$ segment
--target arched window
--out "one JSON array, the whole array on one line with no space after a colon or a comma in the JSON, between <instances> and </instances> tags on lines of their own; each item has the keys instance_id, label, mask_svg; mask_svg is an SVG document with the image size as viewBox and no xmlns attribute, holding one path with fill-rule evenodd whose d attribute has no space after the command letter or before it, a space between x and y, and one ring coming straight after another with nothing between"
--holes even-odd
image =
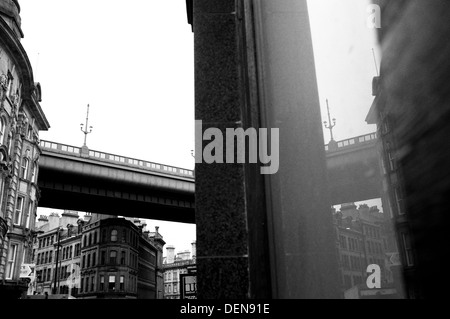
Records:
<instances>
[{"instance_id":1,"label":"arched window","mask_svg":"<svg viewBox=\"0 0 450 319\"><path fill-rule=\"evenodd\" d=\"M90 246L92 242L91 241L92 237L90 233L89 235L88 244Z\"/></svg>"},{"instance_id":2,"label":"arched window","mask_svg":"<svg viewBox=\"0 0 450 319\"><path fill-rule=\"evenodd\" d=\"M4 142L5 132L6 128L6 124L4 118L0 118L0 144L1 146Z\"/></svg>"},{"instance_id":3,"label":"arched window","mask_svg":"<svg viewBox=\"0 0 450 319\"><path fill-rule=\"evenodd\" d=\"M117 242L117 233L118 235L117 229L116 231L115 229L111 231L111 241L115 242L116 240Z\"/></svg>"},{"instance_id":4,"label":"arched window","mask_svg":"<svg viewBox=\"0 0 450 319\"><path fill-rule=\"evenodd\" d=\"M93 243L94 244L98 243L97 242L97 232L94 232Z\"/></svg>"},{"instance_id":5,"label":"arched window","mask_svg":"<svg viewBox=\"0 0 450 319\"><path fill-rule=\"evenodd\" d=\"M23 179L26 179L28 174L29 163L29 159L27 158L23 158L22 160L21 173L20 177Z\"/></svg>"}]
</instances>

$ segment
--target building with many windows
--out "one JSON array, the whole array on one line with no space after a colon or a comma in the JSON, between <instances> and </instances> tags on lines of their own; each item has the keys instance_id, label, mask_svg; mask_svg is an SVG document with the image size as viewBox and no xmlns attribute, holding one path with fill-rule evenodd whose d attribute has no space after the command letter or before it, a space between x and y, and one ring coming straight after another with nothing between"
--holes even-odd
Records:
<instances>
[{"instance_id":1,"label":"building with many windows","mask_svg":"<svg viewBox=\"0 0 450 319\"><path fill-rule=\"evenodd\" d=\"M81 251L81 268L80 289L77 298L103 298L158 299L158 291L162 291L162 270L162 250L165 243L157 228L153 234L145 230L145 224L140 224L139 220L133 222L125 218L118 218L114 216L93 214L88 223L82 228Z\"/></svg>"},{"instance_id":2,"label":"building with many windows","mask_svg":"<svg viewBox=\"0 0 450 319\"><path fill-rule=\"evenodd\" d=\"M39 131L48 130L49 124L40 106L41 98L41 89L40 84L34 82L31 64L21 43L24 34L21 29L20 8L18 0L1 0L0 5L0 295L12 298L16 298L26 291L28 287L29 279L20 278L21 265L31 263L33 244L32 239L37 206L39 198L39 190L36 184L38 173L38 160L40 155L39 140Z\"/></svg>"},{"instance_id":3,"label":"building with many windows","mask_svg":"<svg viewBox=\"0 0 450 319\"><path fill-rule=\"evenodd\" d=\"M164 293L165 299L180 299L180 275L189 273L192 270L196 268L196 243L194 240L191 245L192 245L192 258L190 253L188 250L179 252L175 255L175 246L166 246L166 256L164 259L163 267L164 269Z\"/></svg>"},{"instance_id":4,"label":"building with many windows","mask_svg":"<svg viewBox=\"0 0 450 319\"><path fill-rule=\"evenodd\" d=\"M411 224L408 218L407 208L404 201L405 196L404 181L404 172L400 164L401 152L399 148L399 142L396 135L396 129L403 120L403 118L399 118L395 112L392 112L392 106L387 103L386 98L381 89L381 84L382 80L381 76L373 77L372 89L372 93L375 98L366 118L367 124L377 124L378 144L378 151L382 167L383 177L382 197L385 208L389 213L390 223L391 227L389 228L391 241L389 243L394 254L399 262L395 264L395 270L397 286L405 291L407 297L413 299L421 294L418 292L414 276L416 269L413 243L411 239Z\"/></svg>"},{"instance_id":5,"label":"building with many windows","mask_svg":"<svg viewBox=\"0 0 450 319\"><path fill-rule=\"evenodd\" d=\"M341 275L341 280L342 292L359 285L365 285L368 274L366 271L368 265L375 264L380 265L381 275L381 284L382 288L394 288L394 281L395 273L392 268L390 257L389 235L386 231L386 225L389 221L384 214L375 206L370 207L364 203L358 207L354 203L342 204L340 210L333 212L333 221L335 226L339 260L339 267Z\"/></svg>"},{"instance_id":6,"label":"building with many windows","mask_svg":"<svg viewBox=\"0 0 450 319\"><path fill-rule=\"evenodd\" d=\"M36 265L36 275L30 286L28 293L69 295L78 299L111 298L152 299L163 298L162 250L165 243L157 226L154 232L147 231L139 219L119 218L109 215L87 214L81 219L76 211L64 211L60 218L56 213L40 217L37 223L37 235L34 242L34 261Z\"/></svg>"},{"instance_id":7,"label":"building with many windows","mask_svg":"<svg viewBox=\"0 0 450 319\"><path fill-rule=\"evenodd\" d=\"M80 241L81 237L81 227L85 221L80 219L77 212L69 211L63 211L61 218L58 214L53 213L48 216L40 216L37 224L36 231L37 235L34 240L33 258L35 266L35 277L29 285L28 294L64 294L76 296L80 286L79 277L79 273L81 249Z\"/></svg>"}]
</instances>

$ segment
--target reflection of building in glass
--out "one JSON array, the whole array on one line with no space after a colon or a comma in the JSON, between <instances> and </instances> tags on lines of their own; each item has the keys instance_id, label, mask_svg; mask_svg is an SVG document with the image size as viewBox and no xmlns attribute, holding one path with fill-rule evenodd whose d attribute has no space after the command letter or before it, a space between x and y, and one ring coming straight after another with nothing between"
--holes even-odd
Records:
<instances>
[{"instance_id":1,"label":"reflection of building in glass","mask_svg":"<svg viewBox=\"0 0 450 319\"><path fill-rule=\"evenodd\" d=\"M385 211L389 213L390 224L386 224L386 230L390 233L388 241L394 262L396 281L400 290L403 280L401 276L402 267L405 278L405 284L409 285L405 291L409 298L413 298L415 294L412 288L413 284L414 260L412 244L410 237L410 228L403 199L405 198L403 186L403 179L401 167L398 162L400 151L398 147L398 143L393 132L393 128L399 125L400 119L386 109L385 101L385 97L380 90L380 77L374 77L373 82L373 94L375 98L366 119L367 124L377 124L377 133L379 137L378 150L381 160L383 175L383 181L382 198Z\"/></svg>"},{"instance_id":2,"label":"reflection of building in glass","mask_svg":"<svg viewBox=\"0 0 450 319\"><path fill-rule=\"evenodd\" d=\"M388 236L385 225L390 220L386 220L385 215L375 206L370 207L364 203L358 207L353 203L342 204L340 210L333 213L333 219L336 231L336 237L339 256L342 289L345 291L355 286L365 287L366 281L368 275L366 271L368 265L373 264L380 266L381 272L381 288L392 288L396 291L394 284L394 275L392 271L392 265L388 242L389 242Z\"/></svg>"},{"instance_id":3,"label":"reflection of building in glass","mask_svg":"<svg viewBox=\"0 0 450 319\"><path fill-rule=\"evenodd\" d=\"M180 299L180 274L186 274L190 272L195 269L196 263L196 244L195 240L192 244L192 258L191 256L191 252L185 251L180 252L175 255L175 246L166 246L167 255L164 259L163 270L164 268L164 293L165 299Z\"/></svg>"},{"instance_id":4,"label":"reflection of building in glass","mask_svg":"<svg viewBox=\"0 0 450 319\"><path fill-rule=\"evenodd\" d=\"M31 264L32 242L35 219L39 196L37 185L38 169L38 160L40 155L39 140L39 131L48 130L49 124L40 106L41 98L41 85L34 82L33 73L29 59L21 43L23 36L21 28L20 7L17 0L1 0L0 5L0 295L9 298L17 298L27 291L30 278L20 273L23 264Z\"/></svg>"}]
</instances>

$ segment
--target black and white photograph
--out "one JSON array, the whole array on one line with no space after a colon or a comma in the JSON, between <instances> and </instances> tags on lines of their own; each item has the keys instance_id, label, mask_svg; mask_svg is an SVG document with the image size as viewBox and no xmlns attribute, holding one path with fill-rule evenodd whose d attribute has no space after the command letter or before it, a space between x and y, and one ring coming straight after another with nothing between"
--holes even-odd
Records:
<instances>
[{"instance_id":1,"label":"black and white photograph","mask_svg":"<svg viewBox=\"0 0 450 319\"><path fill-rule=\"evenodd\" d=\"M445 272L450 251L445 228L450 222L450 59L450 2L444 0L201 0L0 0L0 298L5 301L18 299L91 300L154 300L150 305L164 305L178 318L243 316L276 317L281 308L274 300L335 299L442 299L448 295L449 277Z\"/></svg>"}]
</instances>

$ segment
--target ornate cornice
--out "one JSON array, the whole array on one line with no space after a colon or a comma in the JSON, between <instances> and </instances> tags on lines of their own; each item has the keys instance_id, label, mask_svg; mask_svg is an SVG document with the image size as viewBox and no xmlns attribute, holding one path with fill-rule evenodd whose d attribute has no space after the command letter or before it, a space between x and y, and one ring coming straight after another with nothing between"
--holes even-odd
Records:
<instances>
[{"instance_id":1,"label":"ornate cornice","mask_svg":"<svg viewBox=\"0 0 450 319\"><path fill-rule=\"evenodd\" d=\"M20 80L22 84L22 103L26 103L31 112L36 119L39 130L47 130L50 126L48 121L36 97L36 95L40 95L37 98L40 99L41 89L39 84L34 82L32 67L25 50L19 40L3 19L0 19L0 40L8 50L8 54L9 58L13 59L18 68L20 68L20 73L22 76Z\"/></svg>"}]
</instances>

